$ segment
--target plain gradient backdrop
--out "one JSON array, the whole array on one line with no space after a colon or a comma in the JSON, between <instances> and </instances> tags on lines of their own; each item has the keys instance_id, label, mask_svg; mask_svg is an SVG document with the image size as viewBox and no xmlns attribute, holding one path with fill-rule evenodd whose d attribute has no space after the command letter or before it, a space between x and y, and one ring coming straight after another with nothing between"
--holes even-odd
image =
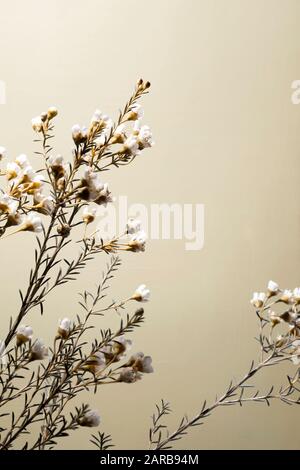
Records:
<instances>
[{"instance_id":1,"label":"plain gradient backdrop","mask_svg":"<svg viewBox=\"0 0 300 470\"><path fill-rule=\"evenodd\" d=\"M121 300L142 282L151 288L152 299L146 309L147 321L134 335L134 351L142 350L153 356L155 372L136 384L106 387L90 398L91 406L99 409L102 417L101 430L111 433L118 448L146 448L151 414L157 401L164 398L170 401L174 412L169 421L171 429L186 411L190 416L200 408L204 399L212 400L222 392L232 378L242 375L259 353L256 342L257 322L249 300L253 290L263 289L271 277L283 287L294 287L299 284L299 242L300 238L299 189L300 107L291 103L291 83L300 77L300 4L298 0L96 0L6 1L0 0L0 79L6 82L6 104L0 106L0 144L8 148L11 159L23 152L34 160L30 119L51 105L57 106L55 150L68 157L72 146L70 128L75 123L87 124L96 107L115 117L128 98L137 79L141 77L152 82L151 93L144 98L145 120L152 128L157 145L128 167L105 174L114 195L128 195L129 202L156 203L205 203L205 242L202 251L185 251L183 241L149 240L145 254L123 256L124 263L109 295ZM219 409L199 428L193 429L176 447L183 449L299 448L299 409L274 402L270 408L260 404ZM25 286L33 259L34 236L25 234L1 241L1 304L0 329L6 333L9 315L15 315L19 305L18 288ZM107 260L101 254L75 282L49 296L43 319L35 310L26 321L34 327L35 334L50 342L55 332L58 319L78 313L77 292L94 286ZM62 448L89 448L89 432L81 429L60 444ZM262 373L258 380L262 391L271 384L280 384L290 367ZM75 245L69 255L74 257L78 251Z\"/></svg>"}]
</instances>

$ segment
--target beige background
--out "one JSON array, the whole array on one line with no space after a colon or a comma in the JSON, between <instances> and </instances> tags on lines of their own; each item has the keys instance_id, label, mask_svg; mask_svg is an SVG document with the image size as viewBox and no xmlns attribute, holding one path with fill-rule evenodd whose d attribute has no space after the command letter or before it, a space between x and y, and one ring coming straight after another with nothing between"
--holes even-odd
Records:
<instances>
[{"instance_id":1,"label":"beige background","mask_svg":"<svg viewBox=\"0 0 300 470\"><path fill-rule=\"evenodd\" d=\"M152 289L152 302L147 307L147 324L134 334L135 350L143 350L153 356L155 372L136 385L111 386L91 397L91 403L101 411L103 431L111 433L118 448L143 448L147 443L149 417L156 401L163 397L170 401L175 412L171 425L186 411L191 415L198 410L205 398L212 401L216 393L221 393L232 377L242 375L256 354L256 319L248 300L254 289L263 289L270 277L286 288L299 285L299 129L300 107L291 104L291 81L300 78L300 44L299 39L300 5L299 0L155 0L151 2L130 0L36 1L1 1L1 77L7 85L7 104L0 106L0 143L9 149L11 157L23 152L31 155L34 149L29 119L50 105L56 105L60 111L57 127L56 150L68 156L71 147L70 128L75 122L87 123L94 108L99 107L114 116L127 99L137 78L141 76L153 83L151 94L145 98L146 120L152 127L157 145L131 166L105 175L114 194L127 194L131 202L205 203L205 245L201 252L186 252L182 241L149 241L145 254L124 256L124 264L111 294L120 299L143 281ZM267 409L263 404L217 410L201 428L194 429L177 447L186 449L219 448L299 448L299 409L278 403ZM25 236L1 241L1 331L6 331L9 315L15 313L18 306L17 287L25 285L32 259L33 237ZM104 255L94 262L78 282L56 292L48 301L44 319L34 312L28 320L40 336L49 342L59 317L76 315L76 292L94 284L106 260ZM61 444L65 448L89 447L87 431L83 430ZM287 370L274 370L262 375L260 382L263 390L272 382L279 384Z\"/></svg>"}]
</instances>

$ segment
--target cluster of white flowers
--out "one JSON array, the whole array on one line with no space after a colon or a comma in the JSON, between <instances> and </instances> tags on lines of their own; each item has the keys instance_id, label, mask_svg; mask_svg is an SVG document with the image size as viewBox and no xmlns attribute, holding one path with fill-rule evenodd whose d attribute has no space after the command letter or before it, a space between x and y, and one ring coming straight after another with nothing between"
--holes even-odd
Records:
<instances>
[{"instance_id":1,"label":"cluster of white flowers","mask_svg":"<svg viewBox=\"0 0 300 470\"><path fill-rule=\"evenodd\" d=\"M290 355L292 362L297 365L300 364L300 313L299 309L300 303L300 288L297 287L292 290L288 289L281 289L277 283L273 281L269 281L266 292L255 292L251 300L252 305L256 308L259 316L263 321L270 324L272 332L277 325L281 325L287 327L283 329L282 334L277 335L274 341L275 348L283 348L285 354ZM284 304L288 306L283 312L279 311L274 307Z\"/></svg>"},{"instance_id":2,"label":"cluster of white flowers","mask_svg":"<svg viewBox=\"0 0 300 470\"><path fill-rule=\"evenodd\" d=\"M276 302L283 302L287 304L296 304L300 303L300 288L296 287L293 291L288 289L282 290L276 282L270 280L267 287L267 292L254 292L251 300L251 304L258 309L261 309L269 298L275 296L279 296Z\"/></svg>"},{"instance_id":3,"label":"cluster of white flowers","mask_svg":"<svg viewBox=\"0 0 300 470\"><path fill-rule=\"evenodd\" d=\"M0 213L7 215L7 220L6 227L14 226L19 226L18 231L32 231L37 233L42 231L42 223L41 218L36 215L36 212L47 214L52 214L54 207L54 198L44 193L45 183L43 176L33 170L26 155L22 154L13 161L8 163L4 172L8 182L8 191L0 193ZM32 196L32 203L28 206L28 198ZM22 203L26 210L21 211Z\"/></svg>"},{"instance_id":4,"label":"cluster of white flowers","mask_svg":"<svg viewBox=\"0 0 300 470\"><path fill-rule=\"evenodd\" d=\"M135 156L139 155L143 149L154 146L154 143L152 133L149 126L145 125L142 125L141 120L144 114L142 107L138 104L134 104L128 114L125 118L126 121L134 121L134 125L132 131L128 136L126 133L124 123L116 129L115 138L115 142L124 144L123 145L119 153L129 154L127 155Z\"/></svg>"}]
</instances>

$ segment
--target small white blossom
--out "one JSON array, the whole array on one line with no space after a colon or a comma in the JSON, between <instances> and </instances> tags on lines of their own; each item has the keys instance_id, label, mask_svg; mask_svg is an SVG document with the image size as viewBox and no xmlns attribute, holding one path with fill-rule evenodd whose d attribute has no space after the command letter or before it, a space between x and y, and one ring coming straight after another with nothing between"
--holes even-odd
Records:
<instances>
[{"instance_id":1,"label":"small white blossom","mask_svg":"<svg viewBox=\"0 0 300 470\"><path fill-rule=\"evenodd\" d=\"M263 292L257 293L259 292L255 292L251 300L251 304L255 306L257 308L261 308L263 305L266 299L266 294Z\"/></svg>"},{"instance_id":2,"label":"small white blossom","mask_svg":"<svg viewBox=\"0 0 300 470\"><path fill-rule=\"evenodd\" d=\"M53 211L55 206L55 201L53 197L51 196L46 196L41 193L37 191L34 194L34 202L35 206L34 208L40 212L50 215Z\"/></svg>"},{"instance_id":3,"label":"small white blossom","mask_svg":"<svg viewBox=\"0 0 300 470\"><path fill-rule=\"evenodd\" d=\"M0 212L10 214L15 214L19 204L17 200L16 200L4 193L0 193Z\"/></svg>"},{"instance_id":4,"label":"small white blossom","mask_svg":"<svg viewBox=\"0 0 300 470\"><path fill-rule=\"evenodd\" d=\"M32 127L34 131L38 133L42 131L43 129L43 122L41 116L37 116L31 120Z\"/></svg>"},{"instance_id":5,"label":"small white blossom","mask_svg":"<svg viewBox=\"0 0 300 470\"><path fill-rule=\"evenodd\" d=\"M299 303L300 301L300 288L298 287L299 288L295 288L293 291L293 300L297 303Z\"/></svg>"},{"instance_id":6,"label":"small white blossom","mask_svg":"<svg viewBox=\"0 0 300 470\"><path fill-rule=\"evenodd\" d=\"M129 218L126 225L126 233L129 234L134 234L140 231L141 229L141 224L140 220L132 218Z\"/></svg>"},{"instance_id":7,"label":"small white blossom","mask_svg":"<svg viewBox=\"0 0 300 470\"><path fill-rule=\"evenodd\" d=\"M45 181L43 175L39 174L36 173L30 165L24 168L21 173L20 182L24 185L22 186L21 186L24 190L30 194L31 194L38 189L40 189L43 185Z\"/></svg>"},{"instance_id":8,"label":"small white blossom","mask_svg":"<svg viewBox=\"0 0 300 470\"><path fill-rule=\"evenodd\" d=\"M118 379L119 382L130 383L134 383L139 380L140 380L142 376L141 373L135 370L131 367L126 367L122 369L121 370Z\"/></svg>"},{"instance_id":9,"label":"small white blossom","mask_svg":"<svg viewBox=\"0 0 300 470\"><path fill-rule=\"evenodd\" d=\"M132 105L130 109L130 111L127 116L127 119L128 121L133 120L135 121L142 118L144 116L144 112L142 107L140 104L136 103L137 104Z\"/></svg>"},{"instance_id":10,"label":"small white blossom","mask_svg":"<svg viewBox=\"0 0 300 470\"><path fill-rule=\"evenodd\" d=\"M269 310L269 318L271 323L273 327L282 322L282 319L273 311Z\"/></svg>"},{"instance_id":11,"label":"small white blossom","mask_svg":"<svg viewBox=\"0 0 300 470\"><path fill-rule=\"evenodd\" d=\"M75 144L79 144L85 141L87 137L87 133L88 131L86 127L82 127L82 128L77 124L72 127L72 136L75 143Z\"/></svg>"},{"instance_id":12,"label":"small white blossom","mask_svg":"<svg viewBox=\"0 0 300 470\"><path fill-rule=\"evenodd\" d=\"M145 356L143 352L139 352L135 354L131 356L131 357L126 365L131 367L135 370L139 372L146 373L153 373L152 358L149 356Z\"/></svg>"},{"instance_id":13,"label":"small white blossom","mask_svg":"<svg viewBox=\"0 0 300 470\"><path fill-rule=\"evenodd\" d=\"M67 170L67 164L64 163L64 160L62 155L57 155L55 156L51 155L48 159L48 164L56 180L60 178L64 177L65 174Z\"/></svg>"},{"instance_id":14,"label":"small white blossom","mask_svg":"<svg viewBox=\"0 0 300 470\"><path fill-rule=\"evenodd\" d=\"M123 148L121 151L121 152L131 154L129 155L135 156L139 154L140 153L138 141L136 137L132 135L125 140Z\"/></svg>"},{"instance_id":15,"label":"small white blossom","mask_svg":"<svg viewBox=\"0 0 300 470\"><path fill-rule=\"evenodd\" d=\"M132 297L132 299L137 300L135 301L145 302L149 301L150 295L150 291L146 286L144 283L137 288Z\"/></svg>"},{"instance_id":16,"label":"small white blossom","mask_svg":"<svg viewBox=\"0 0 300 470\"><path fill-rule=\"evenodd\" d=\"M293 294L291 290L285 289L287 290L284 290L281 297L281 301L285 302L286 303L290 303L292 302Z\"/></svg>"},{"instance_id":17,"label":"small white blossom","mask_svg":"<svg viewBox=\"0 0 300 470\"><path fill-rule=\"evenodd\" d=\"M33 331L31 327L26 325L20 325L17 329L16 334L17 344L18 346L25 343L30 340L32 339Z\"/></svg>"},{"instance_id":18,"label":"small white blossom","mask_svg":"<svg viewBox=\"0 0 300 470\"><path fill-rule=\"evenodd\" d=\"M24 154L22 154L18 156L15 161L19 167L23 169L24 169L31 165L30 164L28 159L26 155Z\"/></svg>"},{"instance_id":19,"label":"small white blossom","mask_svg":"<svg viewBox=\"0 0 300 470\"><path fill-rule=\"evenodd\" d=\"M20 230L25 231L31 231L37 233L41 232L43 229L42 222L40 218L41 217L36 216L36 214L32 212L31 212L26 215L26 216L23 221L22 226L21 225Z\"/></svg>"},{"instance_id":20,"label":"small white blossom","mask_svg":"<svg viewBox=\"0 0 300 470\"><path fill-rule=\"evenodd\" d=\"M130 251L137 252L141 252L145 251L146 237L146 235L144 231L140 231L133 235L133 236L128 244L128 250Z\"/></svg>"},{"instance_id":21,"label":"small white blossom","mask_svg":"<svg viewBox=\"0 0 300 470\"><path fill-rule=\"evenodd\" d=\"M72 322L69 318L65 318L59 321L58 332L58 336L64 339L68 338L70 331L72 327Z\"/></svg>"},{"instance_id":22,"label":"small white blossom","mask_svg":"<svg viewBox=\"0 0 300 470\"><path fill-rule=\"evenodd\" d=\"M93 222L95 218L97 211L97 209L92 207L86 206L83 211L82 218L85 224L87 225Z\"/></svg>"},{"instance_id":23,"label":"small white blossom","mask_svg":"<svg viewBox=\"0 0 300 470\"><path fill-rule=\"evenodd\" d=\"M83 417L79 420L79 424L82 426L87 427L97 427L100 423L101 419L99 414L97 410L89 410L91 411L87 411Z\"/></svg>"},{"instance_id":24,"label":"small white blossom","mask_svg":"<svg viewBox=\"0 0 300 470\"><path fill-rule=\"evenodd\" d=\"M34 343L31 348L31 360L41 360L45 359L48 355L48 348L46 347L41 339L37 339Z\"/></svg>"},{"instance_id":25,"label":"small white blossom","mask_svg":"<svg viewBox=\"0 0 300 470\"><path fill-rule=\"evenodd\" d=\"M19 165L15 162L9 162L6 167L6 176L9 181L12 180L13 180L18 176L21 171L21 169Z\"/></svg>"},{"instance_id":26,"label":"small white blossom","mask_svg":"<svg viewBox=\"0 0 300 470\"><path fill-rule=\"evenodd\" d=\"M279 285L275 282L271 280L268 283L268 288L267 286L269 293L273 295L277 293L279 289Z\"/></svg>"},{"instance_id":27,"label":"small white blossom","mask_svg":"<svg viewBox=\"0 0 300 470\"><path fill-rule=\"evenodd\" d=\"M64 163L63 156L59 154L55 156L53 155L49 156L48 161L50 167L57 166L62 166Z\"/></svg>"},{"instance_id":28,"label":"small white blossom","mask_svg":"<svg viewBox=\"0 0 300 470\"><path fill-rule=\"evenodd\" d=\"M98 108L94 113L91 120L91 124L98 123L100 123L102 117L102 113Z\"/></svg>"},{"instance_id":29,"label":"small white blossom","mask_svg":"<svg viewBox=\"0 0 300 470\"><path fill-rule=\"evenodd\" d=\"M134 125L134 132L137 136L140 150L141 149L152 147L154 145L153 136L150 127L146 125L141 125L140 121L136 121Z\"/></svg>"}]
</instances>

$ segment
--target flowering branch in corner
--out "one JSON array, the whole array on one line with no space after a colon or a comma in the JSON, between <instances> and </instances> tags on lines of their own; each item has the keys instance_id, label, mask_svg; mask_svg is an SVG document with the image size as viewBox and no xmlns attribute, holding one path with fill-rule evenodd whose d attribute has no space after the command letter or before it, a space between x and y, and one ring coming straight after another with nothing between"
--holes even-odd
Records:
<instances>
[{"instance_id":1,"label":"flowering branch in corner","mask_svg":"<svg viewBox=\"0 0 300 470\"><path fill-rule=\"evenodd\" d=\"M100 424L100 414L85 404L70 410L73 400L86 390L97 391L101 386L109 384L134 383L153 370L151 357L141 352L128 354L133 342L126 336L143 323L145 311L141 308L129 313L132 302L147 302L151 293L143 283L127 299L102 306L110 281L121 264L118 254L124 251L137 253L145 250L146 236L137 220L129 219L123 234L110 240L103 240L96 230L89 230L95 220L97 206L109 204L113 201L108 185L100 179L100 172L132 163L141 152L154 144L149 126L142 125L143 110L138 100L149 91L150 83L139 80L131 97L115 122L97 109L92 117L89 127L73 126L72 137L74 144L71 161L67 161L60 155L55 155L50 143L54 136L54 121L58 113L54 106L32 120L32 126L37 136L35 140L42 148L35 153L39 161L39 169L34 169L26 155L21 155L1 169L1 175L6 181L6 188L0 190L0 230L1 244L9 236L18 236L22 232L37 233L34 261L25 291L20 291L20 308L15 317L10 319L8 330L0 347L1 356L0 371L0 406L1 410L0 449L50 449L57 445L58 440L81 426L91 428ZM36 338L27 318L37 306L42 314L48 294L63 284L75 280L88 263L101 252L111 257L95 292L83 291L79 304L80 311L74 319L64 318L60 320L51 345L46 346L40 338ZM95 327L95 320L111 310L120 314L120 324L116 331L104 328L91 344L84 338L87 331ZM92 442L101 450L112 446L110 437L100 433L93 436ZM72 260L64 256L64 249L73 242L81 248L78 257ZM0 147L0 160L7 159L6 148ZM13 412L11 406L18 399L18 412ZM40 429L36 436L34 423L40 423ZM82 233L78 240L74 240L79 229ZM30 432L30 440L23 439Z\"/></svg>"}]
</instances>

